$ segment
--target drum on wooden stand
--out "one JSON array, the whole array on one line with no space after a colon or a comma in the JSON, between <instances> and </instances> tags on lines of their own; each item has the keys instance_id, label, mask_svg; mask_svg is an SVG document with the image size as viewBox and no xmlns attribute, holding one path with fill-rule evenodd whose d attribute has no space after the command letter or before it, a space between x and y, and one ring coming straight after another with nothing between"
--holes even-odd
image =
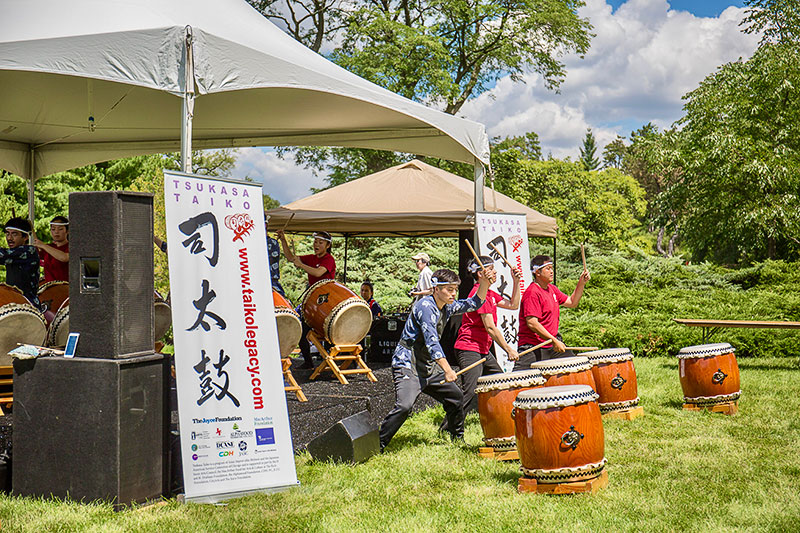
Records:
<instances>
[{"instance_id":1,"label":"drum on wooden stand","mask_svg":"<svg viewBox=\"0 0 800 533\"><path fill-rule=\"evenodd\" d=\"M280 354L281 358L288 358L292 352L297 346L302 336L302 325L300 319L289 300L273 289L272 292L279 345Z\"/></svg>"},{"instance_id":2,"label":"drum on wooden stand","mask_svg":"<svg viewBox=\"0 0 800 533\"><path fill-rule=\"evenodd\" d=\"M154 342L157 342L161 340L167 332L172 324L171 313L171 308L168 302L162 297L158 291L154 291Z\"/></svg>"},{"instance_id":3,"label":"drum on wooden stand","mask_svg":"<svg viewBox=\"0 0 800 533\"><path fill-rule=\"evenodd\" d=\"M545 386L576 385L587 385L596 390L596 386L592 371L592 364L586 357L580 356L573 356L553 359L532 363L530 368L540 370L546 381Z\"/></svg>"},{"instance_id":4,"label":"drum on wooden stand","mask_svg":"<svg viewBox=\"0 0 800 533\"><path fill-rule=\"evenodd\" d=\"M15 287L0 283L0 366L12 365L12 358L7 355L9 351L17 347L20 343L24 344L43 345L46 335L46 328L44 315L31 305L21 292Z\"/></svg>"},{"instance_id":5,"label":"drum on wooden stand","mask_svg":"<svg viewBox=\"0 0 800 533\"><path fill-rule=\"evenodd\" d=\"M639 404L638 390L636 373L633 362L633 356L628 348L611 348L596 351L584 352L583 356L589 359L592 364L592 372L596 386L595 390L599 395L598 403L601 413L623 410L635 407Z\"/></svg>"},{"instance_id":6,"label":"drum on wooden stand","mask_svg":"<svg viewBox=\"0 0 800 533\"><path fill-rule=\"evenodd\" d=\"M503 452L516 450L515 427L514 420L511 416L514 401L519 393L530 388L543 385L545 381L540 371L534 369L507 373L502 373L479 377L475 391L478 398L478 408L481 426L484 434L484 442L496 452Z\"/></svg>"},{"instance_id":7,"label":"drum on wooden stand","mask_svg":"<svg viewBox=\"0 0 800 533\"><path fill-rule=\"evenodd\" d=\"M69 299L69 283L65 281L51 281L40 284L38 290L38 297L41 304L48 306L44 313L45 319L48 326L52 321L55 314L65 300Z\"/></svg>"},{"instance_id":8,"label":"drum on wooden stand","mask_svg":"<svg viewBox=\"0 0 800 533\"><path fill-rule=\"evenodd\" d=\"M604 434L601 416L597 402L598 394L588 385L567 385L562 386L534 388L520 393L514 403L514 412L517 446L523 475L534 479L539 483L563 483L588 480L599 476L606 464L604 453Z\"/></svg>"},{"instance_id":9,"label":"drum on wooden stand","mask_svg":"<svg viewBox=\"0 0 800 533\"><path fill-rule=\"evenodd\" d=\"M716 343L682 348L678 353L680 381L683 390L685 403L706 406L735 401L740 397L740 379L738 365L734 353L735 349L729 343Z\"/></svg>"},{"instance_id":10,"label":"drum on wooden stand","mask_svg":"<svg viewBox=\"0 0 800 533\"><path fill-rule=\"evenodd\" d=\"M366 302L347 287L333 280L321 280L307 289L302 298L301 308L302 318L315 333L335 345L355 345L364 338L369 331L372 323L372 313Z\"/></svg>"}]
</instances>

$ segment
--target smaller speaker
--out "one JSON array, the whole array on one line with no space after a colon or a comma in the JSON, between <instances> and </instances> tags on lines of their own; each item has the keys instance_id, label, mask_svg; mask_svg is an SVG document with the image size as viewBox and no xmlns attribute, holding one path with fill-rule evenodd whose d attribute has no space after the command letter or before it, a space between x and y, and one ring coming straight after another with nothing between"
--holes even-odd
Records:
<instances>
[{"instance_id":1,"label":"smaller speaker","mask_svg":"<svg viewBox=\"0 0 800 533\"><path fill-rule=\"evenodd\" d=\"M380 451L380 445L378 427L372 420L368 411L364 410L341 420L308 444L307 448L313 459L319 461L330 461L356 463L363 462Z\"/></svg>"}]
</instances>

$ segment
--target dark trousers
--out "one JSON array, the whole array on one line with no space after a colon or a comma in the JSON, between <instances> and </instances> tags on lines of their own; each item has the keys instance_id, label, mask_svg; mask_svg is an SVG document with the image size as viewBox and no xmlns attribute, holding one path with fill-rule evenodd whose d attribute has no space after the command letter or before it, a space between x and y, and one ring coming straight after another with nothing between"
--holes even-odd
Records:
<instances>
[{"instance_id":1,"label":"dark trousers","mask_svg":"<svg viewBox=\"0 0 800 533\"><path fill-rule=\"evenodd\" d=\"M475 390L479 376L501 373L504 372L493 353L483 354L472 351L467 351L456 349L456 355L459 367L464 368L474 363L484 357L487 357L485 362L461 374L461 387L463 394L462 408L465 416L472 411L477 410L477 397ZM448 431L448 425L446 417L439 428L443 431Z\"/></svg>"},{"instance_id":2,"label":"dark trousers","mask_svg":"<svg viewBox=\"0 0 800 533\"><path fill-rule=\"evenodd\" d=\"M303 320L302 325L302 331L301 338L298 344L307 367L308 366L313 366L313 361L312 356L310 350L310 344L307 338L307 334L312 330Z\"/></svg>"},{"instance_id":3,"label":"dark trousers","mask_svg":"<svg viewBox=\"0 0 800 533\"><path fill-rule=\"evenodd\" d=\"M529 370L532 363L551 359L566 357L570 357L575 355L571 350L567 350L563 353L556 352L551 345L547 347L540 348L521 357L515 363L513 371ZM534 346L535 345L523 345L518 348L518 352L522 352ZM564 342L560 334L556 335L556 337L559 341Z\"/></svg>"},{"instance_id":4,"label":"dark trousers","mask_svg":"<svg viewBox=\"0 0 800 533\"><path fill-rule=\"evenodd\" d=\"M387 445L408 417L419 394L424 392L443 404L450 433L453 439L463 438L464 428L464 415L462 407L463 395L460 388L454 382L438 383L445 378L443 372L437 372L429 378L418 377L410 368L393 368L393 377L396 395L396 402L394 407L381 424L380 433L380 442L382 450Z\"/></svg>"}]
</instances>

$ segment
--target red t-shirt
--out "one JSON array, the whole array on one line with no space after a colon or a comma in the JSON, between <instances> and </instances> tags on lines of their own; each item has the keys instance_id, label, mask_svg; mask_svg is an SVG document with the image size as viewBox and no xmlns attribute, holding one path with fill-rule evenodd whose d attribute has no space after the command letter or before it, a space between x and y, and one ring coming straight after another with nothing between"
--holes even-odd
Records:
<instances>
[{"instance_id":1,"label":"red t-shirt","mask_svg":"<svg viewBox=\"0 0 800 533\"><path fill-rule=\"evenodd\" d=\"M43 250L40 250L40 264L44 270L43 282L56 281L69 281L69 262L63 262L59 261ZM55 248L66 253L69 253L69 244L68 242L62 246L50 245Z\"/></svg>"},{"instance_id":2,"label":"red t-shirt","mask_svg":"<svg viewBox=\"0 0 800 533\"><path fill-rule=\"evenodd\" d=\"M317 267L322 266L328 269L326 273L319 277L308 274L308 284L310 286L319 281L325 279L335 279L335 273L336 267L334 257L329 253L327 253L321 257L317 257L315 254L311 254L300 256L301 262L308 266Z\"/></svg>"},{"instance_id":3,"label":"red t-shirt","mask_svg":"<svg viewBox=\"0 0 800 533\"><path fill-rule=\"evenodd\" d=\"M560 312L559 307L569 298L554 285L550 284L546 290L534 282L524 292L521 301L519 320L519 346L528 344L535 345L545 340L526 326L526 317L532 316L537 318L547 331L554 336L558 334Z\"/></svg>"},{"instance_id":4,"label":"red t-shirt","mask_svg":"<svg viewBox=\"0 0 800 533\"><path fill-rule=\"evenodd\" d=\"M484 303L479 309L463 314L461 326L454 347L461 350L472 351L482 354L488 354L493 341L490 336L483 323L480 314L491 314L495 323L497 322L497 303L503 300L502 296L492 290L488 290L486 299ZM479 286L477 282L469 294L470 297L476 294Z\"/></svg>"}]
</instances>

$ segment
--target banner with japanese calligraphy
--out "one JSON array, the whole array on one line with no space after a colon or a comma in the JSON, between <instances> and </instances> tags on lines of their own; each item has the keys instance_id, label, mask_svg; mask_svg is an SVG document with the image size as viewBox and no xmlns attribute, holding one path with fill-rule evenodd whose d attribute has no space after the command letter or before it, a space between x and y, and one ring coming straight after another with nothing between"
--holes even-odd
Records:
<instances>
[{"instance_id":1,"label":"banner with japanese calligraphy","mask_svg":"<svg viewBox=\"0 0 800 533\"><path fill-rule=\"evenodd\" d=\"M526 215L520 214L478 212L476 218L479 242L479 254L493 257L498 281L490 288L505 298L511 298L513 291L513 280L510 269L489 245L493 245L510 262L522 271L523 277L520 283L520 294L532 281L530 266L530 256L527 232ZM516 349L519 327L519 311L497 308L497 326L502 331L507 343ZM513 367L513 362L508 361L506 353L495 343L495 348L498 361L507 372Z\"/></svg>"},{"instance_id":2,"label":"banner with japanese calligraphy","mask_svg":"<svg viewBox=\"0 0 800 533\"><path fill-rule=\"evenodd\" d=\"M247 492L296 486L297 481L284 388L268 266L261 185L165 171L165 202L182 462L186 500L216 501Z\"/></svg>"}]
</instances>

